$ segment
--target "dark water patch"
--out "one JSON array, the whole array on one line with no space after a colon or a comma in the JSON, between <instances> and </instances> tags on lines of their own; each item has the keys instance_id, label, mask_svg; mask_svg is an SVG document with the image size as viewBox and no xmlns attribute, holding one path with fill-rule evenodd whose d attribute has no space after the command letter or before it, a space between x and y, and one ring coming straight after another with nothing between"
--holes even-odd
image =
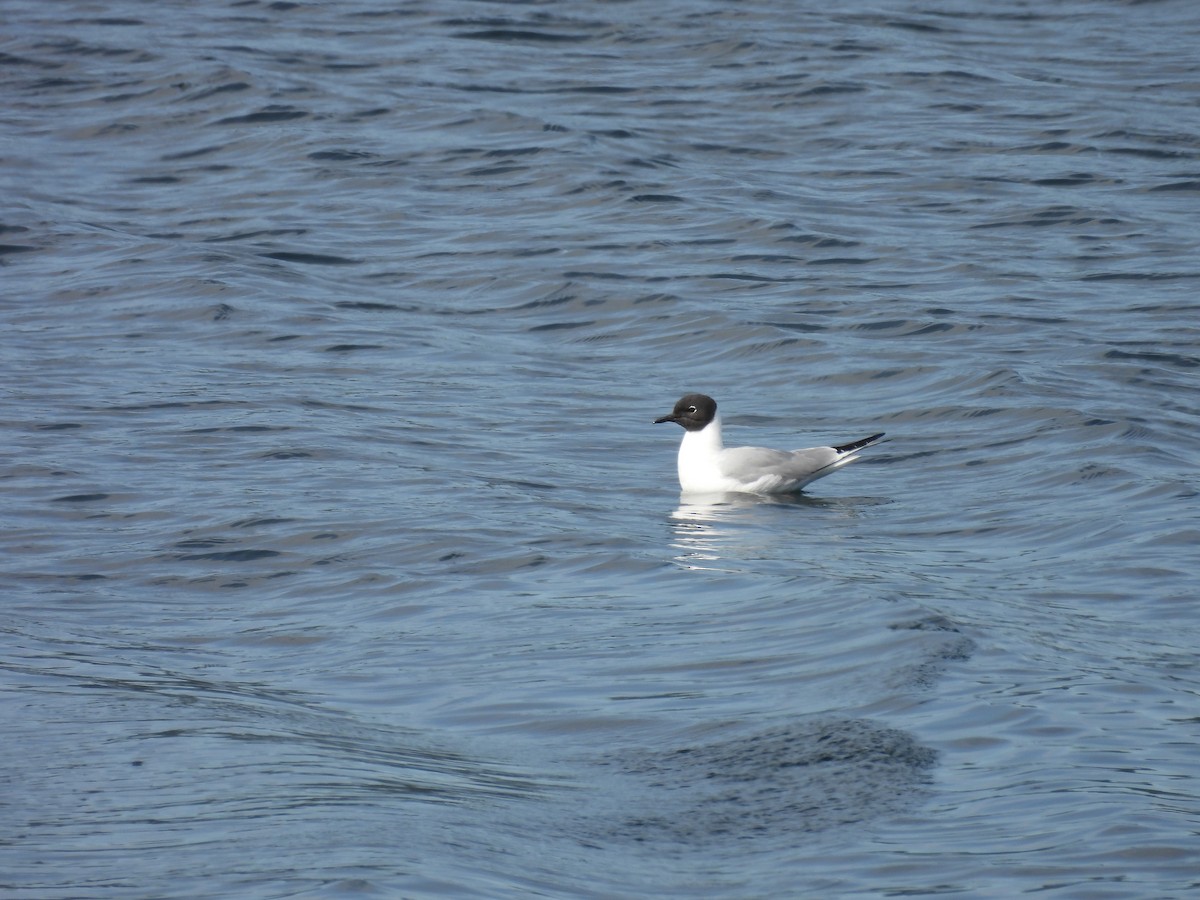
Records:
<instances>
[{"instance_id":1,"label":"dark water patch","mask_svg":"<svg viewBox=\"0 0 1200 900\"><path fill-rule=\"evenodd\" d=\"M554 246L547 246L545 247L530 247L517 249L513 251L514 257L520 259L535 257L555 255L561 252L562 247Z\"/></svg>"},{"instance_id":2,"label":"dark water patch","mask_svg":"<svg viewBox=\"0 0 1200 900\"><path fill-rule=\"evenodd\" d=\"M346 403L338 403L330 401L311 399L306 399L302 402L302 406L307 409L319 409L342 410L360 412L376 410L375 407L360 404Z\"/></svg>"},{"instance_id":3,"label":"dark water patch","mask_svg":"<svg viewBox=\"0 0 1200 900\"><path fill-rule=\"evenodd\" d=\"M789 235L776 239L781 242L786 242L807 244L820 249L831 248L847 248L860 246L861 242L856 240L837 238L825 235L809 234L803 234Z\"/></svg>"},{"instance_id":4,"label":"dark water patch","mask_svg":"<svg viewBox=\"0 0 1200 900\"><path fill-rule=\"evenodd\" d=\"M1065 325L1069 320L1064 317L1054 316L1016 315L1010 312L978 314L980 319L986 321L993 321L1015 325L1023 324L1043 326ZM1005 298L1020 302L1021 298Z\"/></svg>"},{"instance_id":5,"label":"dark water patch","mask_svg":"<svg viewBox=\"0 0 1200 900\"><path fill-rule=\"evenodd\" d=\"M774 283L784 283L798 280L798 276L769 276L737 272L714 272L702 276L709 279L751 282Z\"/></svg>"},{"instance_id":6,"label":"dark water patch","mask_svg":"<svg viewBox=\"0 0 1200 900\"><path fill-rule=\"evenodd\" d=\"M1104 353L1104 358L1114 360L1130 360L1144 362L1150 362L1175 368L1190 369L1200 367L1200 356L1194 356L1156 351L1130 351L1115 349L1110 349Z\"/></svg>"},{"instance_id":7,"label":"dark water patch","mask_svg":"<svg viewBox=\"0 0 1200 900\"><path fill-rule=\"evenodd\" d=\"M523 147L495 149L484 152L484 156L495 158L504 158L535 155L542 152L547 148L535 146Z\"/></svg>"},{"instance_id":8,"label":"dark water patch","mask_svg":"<svg viewBox=\"0 0 1200 900\"><path fill-rule=\"evenodd\" d=\"M1142 314L1148 314L1156 316L1171 316L1179 314L1187 315L1194 314L1200 314L1200 301L1187 301L1181 302L1164 297L1161 301L1157 301L1150 304L1141 304L1130 307L1131 312Z\"/></svg>"},{"instance_id":9,"label":"dark water patch","mask_svg":"<svg viewBox=\"0 0 1200 900\"><path fill-rule=\"evenodd\" d=\"M504 165L493 165L482 167L469 169L466 174L472 177L490 177L510 174L517 172L529 171L528 167L524 166L509 164Z\"/></svg>"},{"instance_id":10,"label":"dark water patch","mask_svg":"<svg viewBox=\"0 0 1200 900\"><path fill-rule=\"evenodd\" d=\"M768 321L764 322L754 323L764 325L775 328L803 333L819 333L828 330L829 326L817 323L804 323Z\"/></svg>"},{"instance_id":11,"label":"dark water patch","mask_svg":"<svg viewBox=\"0 0 1200 900\"><path fill-rule=\"evenodd\" d=\"M961 633L963 629L947 616L936 613L893 623L888 626L892 631L932 633L941 637L936 640L922 640L919 645L919 659L907 662L898 662L896 669L888 676L891 683L904 690L930 690L942 683L951 664L962 663L970 659L976 651L976 641Z\"/></svg>"},{"instance_id":12,"label":"dark water patch","mask_svg":"<svg viewBox=\"0 0 1200 900\"><path fill-rule=\"evenodd\" d=\"M613 85L577 85L573 86L551 89L549 93L596 95L621 95L638 93L644 89L637 87L628 87Z\"/></svg>"},{"instance_id":13,"label":"dark water patch","mask_svg":"<svg viewBox=\"0 0 1200 900\"><path fill-rule=\"evenodd\" d=\"M846 265L856 266L859 265L868 265L877 262L877 258L867 257L827 257L808 260L805 264L809 266Z\"/></svg>"},{"instance_id":14,"label":"dark water patch","mask_svg":"<svg viewBox=\"0 0 1200 900\"><path fill-rule=\"evenodd\" d=\"M196 401L163 401L140 404L116 405L103 408L113 411L144 411L178 409L200 409L220 407L229 407L234 408L248 405L249 401L229 400L198 400Z\"/></svg>"},{"instance_id":15,"label":"dark water patch","mask_svg":"<svg viewBox=\"0 0 1200 900\"><path fill-rule=\"evenodd\" d=\"M214 235L203 238L204 243L220 243L234 241L250 240L265 237L298 236L308 234L309 228L274 228L239 232L223 235Z\"/></svg>"},{"instance_id":16,"label":"dark water patch","mask_svg":"<svg viewBox=\"0 0 1200 900\"><path fill-rule=\"evenodd\" d=\"M291 107L269 106L259 111L236 116L231 116L216 120L212 125L267 124L297 120L310 117L311 113Z\"/></svg>"},{"instance_id":17,"label":"dark water patch","mask_svg":"<svg viewBox=\"0 0 1200 900\"><path fill-rule=\"evenodd\" d=\"M564 278L584 281L589 280L616 281L644 280L649 282L669 280L664 277L643 277L626 272L577 270L569 270L562 273Z\"/></svg>"},{"instance_id":18,"label":"dark water patch","mask_svg":"<svg viewBox=\"0 0 1200 900\"><path fill-rule=\"evenodd\" d=\"M597 137L605 137L617 139L630 139L640 137L641 133L623 129L602 129L587 132L588 134Z\"/></svg>"},{"instance_id":19,"label":"dark water patch","mask_svg":"<svg viewBox=\"0 0 1200 900\"><path fill-rule=\"evenodd\" d=\"M860 719L793 723L774 730L726 741L700 742L665 750L607 758L604 763L643 783L640 790L628 792L628 807L613 825L612 835L643 842L728 847L728 841L787 841L789 835L818 833L858 823L866 825L914 808L925 793L938 755L906 733Z\"/></svg>"},{"instance_id":20,"label":"dark water patch","mask_svg":"<svg viewBox=\"0 0 1200 900\"><path fill-rule=\"evenodd\" d=\"M1120 179L1104 178L1088 173L1075 173L1068 175L1038 179L1034 179L1030 182L1035 185L1052 187L1061 186L1068 187L1101 183L1110 184L1118 184L1122 183Z\"/></svg>"},{"instance_id":21,"label":"dark water patch","mask_svg":"<svg viewBox=\"0 0 1200 900\"><path fill-rule=\"evenodd\" d=\"M51 502L74 503L86 503L95 502L106 499L110 496L108 493L87 493L81 494L69 495L53 498Z\"/></svg>"},{"instance_id":22,"label":"dark water patch","mask_svg":"<svg viewBox=\"0 0 1200 900\"><path fill-rule=\"evenodd\" d=\"M388 302L364 301L339 301L334 304L335 308L358 311L373 312L386 312L413 313L418 311L419 307Z\"/></svg>"},{"instance_id":23,"label":"dark water patch","mask_svg":"<svg viewBox=\"0 0 1200 900\"><path fill-rule=\"evenodd\" d=\"M1106 147L1102 149L1106 153L1139 157L1156 160L1177 160L1181 159L1194 160L1200 157L1200 151L1194 150L1167 150L1154 148L1136 147Z\"/></svg>"},{"instance_id":24,"label":"dark water patch","mask_svg":"<svg viewBox=\"0 0 1200 900\"><path fill-rule=\"evenodd\" d=\"M1014 214L1011 219L977 223L967 226L971 229L986 229L1027 226L1038 227L1048 227L1064 225L1083 225L1092 223L1108 225L1122 224L1122 220L1109 216L1097 216L1080 209L1068 206L1052 206L1032 214L1022 213Z\"/></svg>"},{"instance_id":25,"label":"dark water patch","mask_svg":"<svg viewBox=\"0 0 1200 900\"><path fill-rule=\"evenodd\" d=\"M10 66L16 68L39 68L52 69L62 67L62 63L43 60L36 60L30 57L24 57L4 52L0 52L0 66Z\"/></svg>"},{"instance_id":26,"label":"dark water patch","mask_svg":"<svg viewBox=\"0 0 1200 900\"><path fill-rule=\"evenodd\" d=\"M733 156L744 156L767 160L782 158L786 155L778 151L757 147L725 145L707 142L693 143L690 148L702 152L715 152L727 154ZM678 169L678 164L674 165Z\"/></svg>"},{"instance_id":27,"label":"dark water patch","mask_svg":"<svg viewBox=\"0 0 1200 900\"><path fill-rule=\"evenodd\" d=\"M982 83L993 82L998 80L982 72L976 72L959 69L949 69L936 71L913 71L901 73L907 77L922 78L931 78L943 83L955 81L964 82L978 82Z\"/></svg>"},{"instance_id":28,"label":"dark water patch","mask_svg":"<svg viewBox=\"0 0 1200 900\"><path fill-rule=\"evenodd\" d=\"M921 337L927 335L947 334L947 332L959 334L980 329L984 325L956 322L924 322L908 319L903 320L885 319L880 322L866 322L851 326L855 330L873 331L896 337Z\"/></svg>"},{"instance_id":29,"label":"dark water patch","mask_svg":"<svg viewBox=\"0 0 1200 900\"><path fill-rule=\"evenodd\" d=\"M111 17L99 17L95 18L82 18L69 20L64 24L73 25L77 24L88 25L94 25L104 27L137 27L146 24L143 20L131 18Z\"/></svg>"},{"instance_id":30,"label":"dark water patch","mask_svg":"<svg viewBox=\"0 0 1200 900\"><path fill-rule=\"evenodd\" d=\"M258 433L281 432L291 430L291 426L249 425L236 425L234 426L212 426L190 429L185 433L194 434L233 433Z\"/></svg>"},{"instance_id":31,"label":"dark water patch","mask_svg":"<svg viewBox=\"0 0 1200 900\"><path fill-rule=\"evenodd\" d=\"M591 35L584 34L560 33L514 28L491 28L481 30L456 32L451 36L461 39L509 43L553 44L566 43L582 43L593 39Z\"/></svg>"},{"instance_id":32,"label":"dark water patch","mask_svg":"<svg viewBox=\"0 0 1200 900\"><path fill-rule=\"evenodd\" d=\"M177 558L181 560L198 560L243 562L283 555L279 551L262 549L243 549L230 551L220 551L208 553L188 554L181 554Z\"/></svg>"},{"instance_id":33,"label":"dark water patch","mask_svg":"<svg viewBox=\"0 0 1200 900\"><path fill-rule=\"evenodd\" d=\"M879 44L868 42L860 38L846 38L834 44L829 48L835 53L857 56L869 55L882 52L885 48Z\"/></svg>"},{"instance_id":34,"label":"dark water patch","mask_svg":"<svg viewBox=\"0 0 1200 900\"><path fill-rule=\"evenodd\" d=\"M829 95L840 95L862 93L868 89L865 85L857 83L826 83L809 88L800 92L800 96L811 97L819 97Z\"/></svg>"},{"instance_id":35,"label":"dark water patch","mask_svg":"<svg viewBox=\"0 0 1200 900\"><path fill-rule=\"evenodd\" d=\"M679 301L679 296L671 293L655 292L638 296L632 299L633 306L640 306L650 304L671 304Z\"/></svg>"},{"instance_id":36,"label":"dark water patch","mask_svg":"<svg viewBox=\"0 0 1200 900\"><path fill-rule=\"evenodd\" d=\"M94 82L63 78L45 78L30 85L31 91L35 93L51 93L60 88L75 88L84 89L94 87ZM58 68L58 66L50 65L45 68Z\"/></svg>"},{"instance_id":37,"label":"dark water patch","mask_svg":"<svg viewBox=\"0 0 1200 900\"><path fill-rule=\"evenodd\" d=\"M864 322L852 326L855 330L866 331L885 331L898 333L906 330L912 327L912 323L907 320L880 320Z\"/></svg>"},{"instance_id":38,"label":"dark water patch","mask_svg":"<svg viewBox=\"0 0 1200 900\"><path fill-rule=\"evenodd\" d=\"M1191 192L1200 191L1200 180L1186 180L1182 181L1174 182L1152 186L1148 190L1152 192Z\"/></svg>"},{"instance_id":39,"label":"dark water patch","mask_svg":"<svg viewBox=\"0 0 1200 900\"><path fill-rule=\"evenodd\" d=\"M557 289L552 295L528 301L510 308L508 311L515 313L533 310L549 309L565 305L579 305L579 295L574 293L566 293Z\"/></svg>"},{"instance_id":40,"label":"dark water patch","mask_svg":"<svg viewBox=\"0 0 1200 900\"><path fill-rule=\"evenodd\" d=\"M532 326L528 329L531 333L542 332L566 330L573 330L579 328L593 327L596 323L593 319L575 322L558 322Z\"/></svg>"},{"instance_id":41,"label":"dark water patch","mask_svg":"<svg viewBox=\"0 0 1200 900\"><path fill-rule=\"evenodd\" d=\"M235 93L252 90L252 85L244 81L237 81L204 87L188 95L185 100L191 102L207 99L211 97L227 93Z\"/></svg>"},{"instance_id":42,"label":"dark water patch","mask_svg":"<svg viewBox=\"0 0 1200 900\"><path fill-rule=\"evenodd\" d=\"M755 341L745 340L732 345L717 354L716 358L741 359L760 357L768 357L780 353L788 348L804 343L798 338L786 337L767 341Z\"/></svg>"},{"instance_id":43,"label":"dark water patch","mask_svg":"<svg viewBox=\"0 0 1200 900\"><path fill-rule=\"evenodd\" d=\"M741 254L730 257L730 260L734 262L755 262L778 263L800 263L805 261L803 258L785 254Z\"/></svg>"},{"instance_id":44,"label":"dark water patch","mask_svg":"<svg viewBox=\"0 0 1200 900\"><path fill-rule=\"evenodd\" d=\"M1013 153L1027 153L1031 152L1051 154L1065 154L1069 155L1095 152L1097 148L1092 145L1084 145L1066 141L1048 141L1043 143L1018 147L1013 149Z\"/></svg>"},{"instance_id":45,"label":"dark water patch","mask_svg":"<svg viewBox=\"0 0 1200 900\"><path fill-rule=\"evenodd\" d=\"M206 548L225 544L230 542L229 539L221 538L194 538L176 542L173 546L177 548L184 549Z\"/></svg>"},{"instance_id":46,"label":"dark water patch","mask_svg":"<svg viewBox=\"0 0 1200 900\"><path fill-rule=\"evenodd\" d=\"M1200 277L1200 272L1105 272L1088 274L1081 277L1081 281L1128 281L1143 282L1193 280Z\"/></svg>"},{"instance_id":47,"label":"dark water patch","mask_svg":"<svg viewBox=\"0 0 1200 900\"><path fill-rule=\"evenodd\" d=\"M60 52L65 56L74 57L127 58L128 62L143 63L155 62L159 57L139 49L95 45L77 39L67 38L67 39L48 41L43 46Z\"/></svg>"},{"instance_id":48,"label":"dark water patch","mask_svg":"<svg viewBox=\"0 0 1200 900\"><path fill-rule=\"evenodd\" d=\"M320 161L329 161L346 162L377 159L377 155L368 151L340 150L331 150L315 151L308 154L309 159Z\"/></svg>"},{"instance_id":49,"label":"dark water patch","mask_svg":"<svg viewBox=\"0 0 1200 900\"><path fill-rule=\"evenodd\" d=\"M944 27L923 21L918 21L910 19L891 19L881 22L885 27L914 32L930 34L941 34L947 30Z\"/></svg>"},{"instance_id":50,"label":"dark water patch","mask_svg":"<svg viewBox=\"0 0 1200 900\"><path fill-rule=\"evenodd\" d=\"M945 615L939 614L932 614L921 618L906 620L901 622L891 623L888 627L892 630L908 630L957 633L961 630L959 625Z\"/></svg>"},{"instance_id":51,"label":"dark water patch","mask_svg":"<svg viewBox=\"0 0 1200 900\"><path fill-rule=\"evenodd\" d=\"M34 252L42 248L33 245L15 244L0 244L0 255L12 255L16 254Z\"/></svg>"},{"instance_id":52,"label":"dark water patch","mask_svg":"<svg viewBox=\"0 0 1200 900\"><path fill-rule=\"evenodd\" d=\"M305 252L277 251L259 254L264 258L307 265L338 266L359 265L363 260L334 255Z\"/></svg>"}]
</instances>

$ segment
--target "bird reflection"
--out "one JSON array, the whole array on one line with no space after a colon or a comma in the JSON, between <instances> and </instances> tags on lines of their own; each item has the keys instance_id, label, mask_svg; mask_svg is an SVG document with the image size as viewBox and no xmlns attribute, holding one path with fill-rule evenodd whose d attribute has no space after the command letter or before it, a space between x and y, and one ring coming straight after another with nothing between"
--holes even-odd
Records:
<instances>
[{"instance_id":1,"label":"bird reflection","mask_svg":"<svg viewBox=\"0 0 1200 900\"><path fill-rule=\"evenodd\" d=\"M679 553L674 560L686 568L722 571L739 571L736 567L720 565L723 558L733 562L743 562L763 549L763 542L771 542L773 530L761 528L762 514L772 507L795 506L826 508L838 506L838 502L809 497L803 494L785 495L760 495L741 493L717 493L704 495L684 494L680 505L670 516L674 539L670 546Z\"/></svg>"}]
</instances>

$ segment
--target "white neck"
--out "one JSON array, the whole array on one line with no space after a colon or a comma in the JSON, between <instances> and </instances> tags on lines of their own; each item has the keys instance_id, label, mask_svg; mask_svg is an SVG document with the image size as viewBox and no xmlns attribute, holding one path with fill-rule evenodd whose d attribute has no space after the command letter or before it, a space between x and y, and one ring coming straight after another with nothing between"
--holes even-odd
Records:
<instances>
[{"instance_id":1,"label":"white neck","mask_svg":"<svg viewBox=\"0 0 1200 900\"><path fill-rule=\"evenodd\" d=\"M686 431L680 445L677 462L679 478L683 490L703 491L716 489L715 485L721 478L717 465L717 458L724 447L719 415L704 428L698 431Z\"/></svg>"}]
</instances>

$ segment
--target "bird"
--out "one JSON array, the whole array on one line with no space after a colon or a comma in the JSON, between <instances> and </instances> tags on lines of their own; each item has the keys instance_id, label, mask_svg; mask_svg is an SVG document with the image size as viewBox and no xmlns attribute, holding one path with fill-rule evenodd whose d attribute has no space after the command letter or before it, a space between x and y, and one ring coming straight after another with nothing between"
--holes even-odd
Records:
<instances>
[{"instance_id":1,"label":"bird","mask_svg":"<svg viewBox=\"0 0 1200 900\"><path fill-rule=\"evenodd\" d=\"M799 492L808 484L855 460L858 451L885 437L883 432L837 446L817 447L788 451L757 447L724 448L721 420L717 413L717 403L708 395L690 392L677 401L671 413L654 420L655 424L675 422L686 430L678 452L678 474L682 493L722 493L779 494Z\"/></svg>"}]
</instances>

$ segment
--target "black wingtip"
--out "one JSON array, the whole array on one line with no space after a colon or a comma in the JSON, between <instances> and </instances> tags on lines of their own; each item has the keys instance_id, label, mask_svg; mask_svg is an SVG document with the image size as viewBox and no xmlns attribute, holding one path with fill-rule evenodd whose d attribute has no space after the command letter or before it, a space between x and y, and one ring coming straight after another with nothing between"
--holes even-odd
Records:
<instances>
[{"instance_id":1,"label":"black wingtip","mask_svg":"<svg viewBox=\"0 0 1200 900\"><path fill-rule=\"evenodd\" d=\"M835 450L841 453L850 452L867 446L875 442L884 437L885 433L878 433L863 439L834 447Z\"/></svg>"}]
</instances>

